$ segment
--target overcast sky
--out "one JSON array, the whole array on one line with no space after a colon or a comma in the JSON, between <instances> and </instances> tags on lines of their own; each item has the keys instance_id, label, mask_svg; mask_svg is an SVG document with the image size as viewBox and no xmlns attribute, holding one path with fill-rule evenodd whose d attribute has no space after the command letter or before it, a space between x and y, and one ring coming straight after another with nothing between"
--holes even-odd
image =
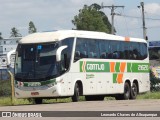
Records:
<instances>
[{"instance_id":1,"label":"overcast sky","mask_svg":"<svg viewBox=\"0 0 160 120\"><path fill-rule=\"evenodd\" d=\"M63 29L70 29L74 28L74 27L71 21L74 17L74 16L78 14L78 10L83 8L84 4L89 5L96 3L97 3L101 5L102 1L104 5L124 5L125 7L124 9L120 8L116 8L115 12L120 14L129 16L140 17L138 18L132 18L120 16L115 16L115 27L118 35L135 37L142 38L143 36L142 27L141 10L136 6L140 5L140 2L144 2L145 6L145 17L147 18L151 18L154 20L148 19L146 19L147 35L150 41L155 40L160 40L160 0L0 0L0 12L1 10L0 19L0 32L2 33L2 37L7 38L10 36L11 28L15 26L24 37L28 34L28 25L29 21L33 21L36 27L39 32L44 31L49 31ZM110 9L106 8L102 10L104 11L110 20L111 18L110 13Z\"/></svg>"}]
</instances>

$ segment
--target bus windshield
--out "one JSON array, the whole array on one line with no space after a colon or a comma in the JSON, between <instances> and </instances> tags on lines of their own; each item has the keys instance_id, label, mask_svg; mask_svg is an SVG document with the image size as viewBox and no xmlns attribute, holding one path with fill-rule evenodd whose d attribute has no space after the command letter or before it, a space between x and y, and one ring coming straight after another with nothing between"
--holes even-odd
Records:
<instances>
[{"instance_id":1,"label":"bus windshield","mask_svg":"<svg viewBox=\"0 0 160 120\"><path fill-rule=\"evenodd\" d=\"M43 81L50 78L51 77L57 76L58 72L56 60L56 51L59 46L58 42L52 42L54 43L32 44L19 44L17 48L16 56L15 73L15 79L20 81L27 82L28 80L31 82L39 81ZM25 79L26 78L28 79Z\"/></svg>"}]
</instances>

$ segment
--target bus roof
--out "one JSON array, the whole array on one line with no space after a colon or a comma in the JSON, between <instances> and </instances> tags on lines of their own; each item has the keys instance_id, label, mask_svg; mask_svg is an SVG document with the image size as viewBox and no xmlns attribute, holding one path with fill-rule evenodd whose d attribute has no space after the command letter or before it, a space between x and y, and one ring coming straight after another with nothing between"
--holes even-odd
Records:
<instances>
[{"instance_id":1,"label":"bus roof","mask_svg":"<svg viewBox=\"0 0 160 120\"><path fill-rule=\"evenodd\" d=\"M137 38L124 37L115 35L113 35L102 32L87 31L77 30L57 30L59 31L49 32L44 32L34 33L22 38L19 42L21 44L39 43L51 42L55 41L59 41L66 38L73 37L89 38L96 39L104 39L113 40L128 41L145 42L147 42L143 39Z\"/></svg>"}]
</instances>

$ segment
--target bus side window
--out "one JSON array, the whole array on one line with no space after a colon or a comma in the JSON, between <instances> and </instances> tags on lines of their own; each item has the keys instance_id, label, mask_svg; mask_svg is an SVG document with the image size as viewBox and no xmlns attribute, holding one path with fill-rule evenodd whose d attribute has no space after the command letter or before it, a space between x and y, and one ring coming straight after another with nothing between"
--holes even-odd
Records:
<instances>
[{"instance_id":1,"label":"bus side window","mask_svg":"<svg viewBox=\"0 0 160 120\"><path fill-rule=\"evenodd\" d=\"M88 58L88 54L87 45L87 40L86 40L82 38L77 38L76 46L74 60L75 62L80 59L83 58Z\"/></svg>"},{"instance_id":2,"label":"bus side window","mask_svg":"<svg viewBox=\"0 0 160 120\"><path fill-rule=\"evenodd\" d=\"M146 58L147 56L147 45L144 43L140 43L140 52L141 58L142 60Z\"/></svg>"},{"instance_id":3,"label":"bus side window","mask_svg":"<svg viewBox=\"0 0 160 120\"><path fill-rule=\"evenodd\" d=\"M98 41L93 39L89 39L91 40L88 40L88 54L89 52L88 57L91 58L99 58L99 54Z\"/></svg>"},{"instance_id":4,"label":"bus side window","mask_svg":"<svg viewBox=\"0 0 160 120\"><path fill-rule=\"evenodd\" d=\"M101 42L99 42L99 46L100 58L103 59L107 59L108 58L109 48L109 41L102 40L98 40Z\"/></svg>"}]
</instances>

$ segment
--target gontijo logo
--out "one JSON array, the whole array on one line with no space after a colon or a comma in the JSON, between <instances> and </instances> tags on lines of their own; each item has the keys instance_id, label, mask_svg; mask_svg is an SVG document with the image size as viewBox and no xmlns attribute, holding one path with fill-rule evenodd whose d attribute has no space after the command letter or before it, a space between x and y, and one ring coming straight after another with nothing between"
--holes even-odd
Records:
<instances>
[{"instance_id":1,"label":"gontijo logo","mask_svg":"<svg viewBox=\"0 0 160 120\"><path fill-rule=\"evenodd\" d=\"M145 73L149 72L149 63L134 63L118 62L98 62L84 61L80 61L80 72L109 72L113 73L113 83L123 83L123 73L126 72L131 73L129 72L137 73L135 72L140 73Z\"/></svg>"},{"instance_id":2,"label":"gontijo logo","mask_svg":"<svg viewBox=\"0 0 160 120\"><path fill-rule=\"evenodd\" d=\"M109 72L109 63L105 62L92 62L86 61L88 62L84 61L80 61L80 72Z\"/></svg>"},{"instance_id":3,"label":"gontijo logo","mask_svg":"<svg viewBox=\"0 0 160 120\"><path fill-rule=\"evenodd\" d=\"M94 62L86 61L88 62L84 61L80 61L80 72L124 72L126 67L126 62Z\"/></svg>"}]
</instances>

